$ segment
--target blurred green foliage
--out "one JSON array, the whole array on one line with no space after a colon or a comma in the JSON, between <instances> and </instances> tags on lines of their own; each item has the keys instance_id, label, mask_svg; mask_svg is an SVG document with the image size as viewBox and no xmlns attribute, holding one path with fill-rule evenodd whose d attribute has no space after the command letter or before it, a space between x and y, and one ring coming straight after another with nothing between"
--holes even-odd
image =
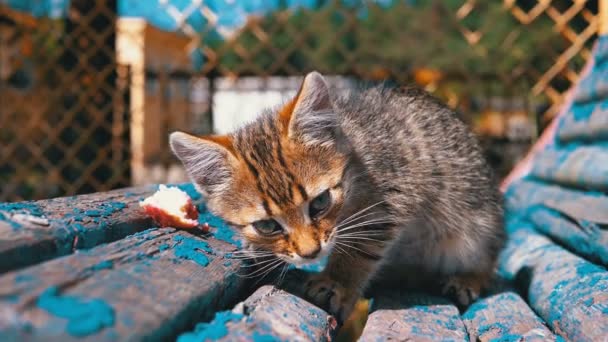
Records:
<instances>
[{"instance_id":1,"label":"blurred green foliage","mask_svg":"<svg viewBox=\"0 0 608 342\"><path fill-rule=\"evenodd\" d=\"M325 73L350 74L364 78L390 78L402 80L420 67L440 70L444 78L463 81L484 80L460 85L469 92L491 88L496 93L501 93L518 83L530 85L554 63L553 55L565 47L566 42L554 29L551 19L541 16L528 25L523 25L509 13L502 1L478 1L472 11L461 20L456 17L457 10L465 2L461 0L417 0L413 6L404 1L395 1L387 6L368 1L348 1L348 5L339 1L319 1L316 9L281 10L260 18L252 19L235 37L213 43L220 56L219 65L221 70L242 74L293 74L315 69ZM480 40L473 44L467 41L462 32L462 28L481 32Z\"/></svg>"}]
</instances>

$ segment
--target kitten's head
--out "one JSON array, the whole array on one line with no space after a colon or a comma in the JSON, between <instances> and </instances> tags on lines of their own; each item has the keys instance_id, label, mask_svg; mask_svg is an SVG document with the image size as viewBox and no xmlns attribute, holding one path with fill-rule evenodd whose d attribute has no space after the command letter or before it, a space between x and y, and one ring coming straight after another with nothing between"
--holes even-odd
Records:
<instances>
[{"instance_id":1,"label":"kitten's head","mask_svg":"<svg viewBox=\"0 0 608 342\"><path fill-rule=\"evenodd\" d=\"M327 84L319 73L314 72L307 75L296 96L283 107L264 113L255 121L226 136L196 137L179 132L170 135L170 147L184 165L187 172L199 191L205 195L210 211L242 230L242 234L255 249L271 252L283 260L297 265L313 262L326 255L332 247L337 219L344 202L343 177L347 158L338 147L338 127Z\"/></svg>"}]
</instances>

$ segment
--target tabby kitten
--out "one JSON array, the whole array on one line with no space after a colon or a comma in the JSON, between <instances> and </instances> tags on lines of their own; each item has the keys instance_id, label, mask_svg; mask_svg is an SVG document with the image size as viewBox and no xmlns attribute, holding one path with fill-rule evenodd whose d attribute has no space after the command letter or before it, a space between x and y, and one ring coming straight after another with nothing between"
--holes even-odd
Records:
<instances>
[{"instance_id":1,"label":"tabby kitten","mask_svg":"<svg viewBox=\"0 0 608 342\"><path fill-rule=\"evenodd\" d=\"M281 108L267 110L255 121L226 136L195 137L181 132L170 134L170 145L199 191L206 197L209 210L235 226L258 253L269 253L289 264L300 265L315 262L329 254L329 261L324 271L311 277L306 284L305 293L308 299L342 319L346 318L356 301L367 289L371 293L380 286L426 286L434 284L464 307L475 300L493 272L497 255L503 244L502 212L500 196L474 137L453 112L421 90L375 88L363 91L339 94L330 89L321 74L313 72L306 76L297 95Z\"/></svg>"}]
</instances>

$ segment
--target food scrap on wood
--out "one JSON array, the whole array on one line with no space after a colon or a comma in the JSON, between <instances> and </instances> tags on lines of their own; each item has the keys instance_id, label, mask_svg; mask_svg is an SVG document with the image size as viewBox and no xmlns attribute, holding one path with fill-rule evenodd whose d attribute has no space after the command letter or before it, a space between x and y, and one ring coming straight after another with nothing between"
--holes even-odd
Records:
<instances>
[{"instance_id":1,"label":"food scrap on wood","mask_svg":"<svg viewBox=\"0 0 608 342\"><path fill-rule=\"evenodd\" d=\"M146 213L152 218L162 227L169 227L189 229L199 228L205 232L209 232L209 227L207 224L199 225L198 219L199 213L191 198L187 193L176 187L168 187L164 185L160 185L158 190L152 196L148 197L139 203Z\"/></svg>"}]
</instances>

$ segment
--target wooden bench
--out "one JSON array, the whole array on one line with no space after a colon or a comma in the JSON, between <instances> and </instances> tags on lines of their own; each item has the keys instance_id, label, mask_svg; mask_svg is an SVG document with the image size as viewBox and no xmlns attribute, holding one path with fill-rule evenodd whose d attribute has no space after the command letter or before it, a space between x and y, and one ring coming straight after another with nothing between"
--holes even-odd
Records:
<instances>
[{"instance_id":1,"label":"wooden bench","mask_svg":"<svg viewBox=\"0 0 608 342\"><path fill-rule=\"evenodd\" d=\"M0 203L0 341L149 340L155 341L177 339L181 342L209 340L252 341L329 341L336 335L337 323L330 315L293 294L244 276L248 271L242 260L232 255L239 247L222 221L206 212L201 203L202 219L211 224L211 233L204 235L168 228L157 228L140 210L138 202L155 191L156 185L96 194L23 203ZM387 292L374 299L360 341L410 340L418 341L608 341L608 335L608 174L608 86L608 39L606 35L600 38L587 73L573 92L572 98L543 142L521 168L505 184L507 245L500 258L498 268L499 280L490 292L462 312L445 299L424 294ZM182 188L200 203L202 199L190 184L182 184ZM603 12L608 17L608 5Z\"/></svg>"},{"instance_id":2,"label":"wooden bench","mask_svg":"<svg viewBox=\"0 0 608 342\"><path fill-rule=\"evenodd\" d=\"M255 284L256 280L243 277L243 260L231 256L238 248L225 233L227 227L204 211L202 217L211 223L211 234L201 235L171 228L154 228L152 222L144 216L137 202L156 190L155 185L103 193L33 202L0 204L0 327L1 340L161 340L177 338L181 341L214 340L291 340L310 341L329 340L336 334L337 322L325 312L296 296L272 286ZM488 340L495 338L506 340L556 340L555 332L577 341L598 341L608 336L608 274L604 269L576 256L521 222L512 222L512 236L500 263L504 279L513 280L513 288L498 288L462 313L449 301L424 294L390 293L374 299L368 321L361 337L362 341L411 338L415 340ZM179 186L196 196L190 183Z\"/></svg>"}]
</instances>

